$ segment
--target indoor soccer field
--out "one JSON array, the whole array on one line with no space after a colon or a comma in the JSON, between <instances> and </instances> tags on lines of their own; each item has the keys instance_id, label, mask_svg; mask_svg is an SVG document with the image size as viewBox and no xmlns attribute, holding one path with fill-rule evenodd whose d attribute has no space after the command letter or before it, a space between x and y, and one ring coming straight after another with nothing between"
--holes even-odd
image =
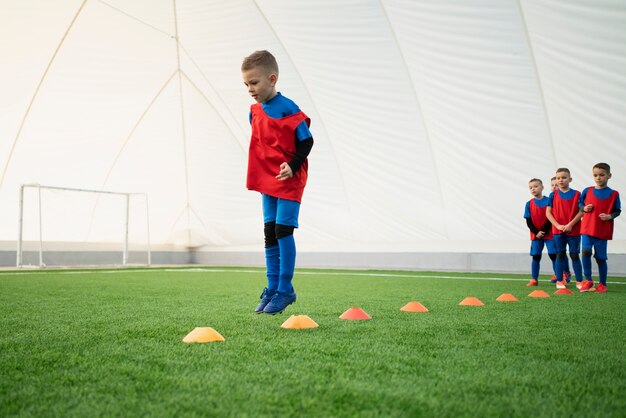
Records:
<instances>
[{"instance_id":1,"label":"indoor soccer field","mask_svg":"<svg viewBox=\"0 0 626 418\"><path fill-rule=\"evenodd\" d=\"M252 313L265 280L262 269L238 268L155 268L112 270L0 271L0 416L216 416L293 417L414 416L518 416L624 416L626 385L626 277L609 277L609 293L558 295L545 277L538 288L526 288L527 276L393 271L298 270L294 282L299 300L277 316ZM181 340L197 327L212 327L225 339L221 342L187 344ZM312 329L285 329L280 326L292 315L307 315L320 326ZM347 310L356 306L371 316L371 320L346 320L338 318ZM399 309L411 301L420 302L429 312L404 312ZM466 297L477 297L485 306L459 306ZM516 297L518 302L500 302L495 299L508 292ZM532 289L544 290L549 297L529 298Z\"/></svg>"}]
</instances>

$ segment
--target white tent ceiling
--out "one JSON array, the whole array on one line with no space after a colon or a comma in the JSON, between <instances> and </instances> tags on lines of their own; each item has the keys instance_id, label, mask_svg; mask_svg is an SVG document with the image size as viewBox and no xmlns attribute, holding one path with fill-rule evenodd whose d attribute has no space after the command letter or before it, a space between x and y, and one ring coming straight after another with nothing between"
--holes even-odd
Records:
<instances>
[{"instance_id":1,"label":"white tent ceiling","mask_svg":"<svg viewBox=\"0 0 626 418\"><path fill-rule=\"evenodd\" d=\"M528 251L528 234L522 216L531 176L549 180L558 166L570 167L577 190L592 184L591 166L600 160L612 164L614 176L609 185L626 193L626 0L380 0L376 1L200 0L0 0L0 241L16 240L19 186L24 183L148 193L150 205L151 237L154 243L232 248L263 247L259 196L244 189L249 126L247 113L251 103L238 70L243 57L255 50L266 49L276 54L281 70L278 90L296 101L311 118L316 143L310 158L310 178L303 201L298 246L303 250L424 251ZM612 252L626 252L626 218L616 220L616 241L608 247Z\"/></svg>"}]
</instances>

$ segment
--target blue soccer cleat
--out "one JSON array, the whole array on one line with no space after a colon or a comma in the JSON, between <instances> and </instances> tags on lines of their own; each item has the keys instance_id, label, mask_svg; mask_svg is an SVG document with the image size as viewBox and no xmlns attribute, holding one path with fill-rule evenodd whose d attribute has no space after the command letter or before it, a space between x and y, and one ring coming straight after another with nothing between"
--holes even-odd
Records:
<instances>
[{"instance_id":1,"label":"blue soccer cleat","mask_svg":"<svg viewBox=\"0 0 626 418\"><path fill-rule=\"evenodd\" d=\"M271 301L267 304L263 310L264 313L274 315L278 313L282 313L286 308L288 306L296 301L296 295L295 291L287 292L281 292L277 291L271 299Z\"/></svg>"},{"instance_id":2,"label":"blue soccer cleat","mask_svg":"<svg viewBox=\"0 0 626 418\"><path fill-rule=\"evenodd\" d=\"M267 288L265 288L260 296L261 301L258 305L255 310L255 313L259 314L264 312L264 309L272 299L277 292L274 290L271 291Z\"/></svg>"}]
</instances>

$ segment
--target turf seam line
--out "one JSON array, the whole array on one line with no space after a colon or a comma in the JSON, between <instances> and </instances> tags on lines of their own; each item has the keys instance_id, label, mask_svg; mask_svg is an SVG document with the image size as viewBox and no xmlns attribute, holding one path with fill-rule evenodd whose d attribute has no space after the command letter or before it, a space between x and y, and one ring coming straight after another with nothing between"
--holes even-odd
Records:
<instances>
[{"instance_id":1,"label":"turf seam line","mask_svg":"<svg viewBox=\"0 0 626 418\"><path fill-rule=\"evenodd\" d=\"M482 277L478 276L474 277L467 277L443 275L429 275L411 274L389 273L376 273L354 272L345 271L339 272L325 272L297 271L297 275L322 275L345 276L378 277L401 278L423 278L446 279L469 280L494 281L519 281L524 282L528 280L527 278ZM248 270L200 268L164 269L154 270L150 269L142 270L131 270L135 273L177 272L194 273L239 273L264 274L264 270ZM100 270L96 269L91 271L54 271L58 274L74 275L89 274L116 274L127 273L130 271L124 269L114 270ZM40 274L51 273L51 271L29 271L25 272L12 272L0 273L0 276L5 275ZM608 281L607 284L626 285L626 282L614 281Z\"/></svg>"}]
</instances>

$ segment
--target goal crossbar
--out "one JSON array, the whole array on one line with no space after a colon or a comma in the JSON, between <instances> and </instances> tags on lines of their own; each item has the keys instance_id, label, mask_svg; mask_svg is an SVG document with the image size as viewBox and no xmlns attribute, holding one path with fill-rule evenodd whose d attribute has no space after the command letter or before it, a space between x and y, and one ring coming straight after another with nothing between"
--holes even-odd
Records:
<instances>
[{"instance_id":1,"label":"goal crossbar","mask_svg":"<svg viewBox=\"0 0 626 418\"><path fill-rule=\"evenodd\" d=\"M44 267L43 254L42 212L41 193L42 189L74 192L83 193L90 193L108 195L116 195L125 197L124 239L124 243L122 261L122 265L128 265L129 253L129 223L130 201L130 196L143 196L145 200L146 210L146 225L147 265L151 265L151 256L149 226L149 219L148 200L147 193L109 191L55 186L43 185L35 183L29 184L22 184L20 188L19 203L19 219L18 223L19 227L17 245L17 258L16 263L17 267L23 267L23 256L24 208L24 189L31 188L37 189L37 209L39 221L39 250L39 267Z\"/></svg>"}]
</instances>

